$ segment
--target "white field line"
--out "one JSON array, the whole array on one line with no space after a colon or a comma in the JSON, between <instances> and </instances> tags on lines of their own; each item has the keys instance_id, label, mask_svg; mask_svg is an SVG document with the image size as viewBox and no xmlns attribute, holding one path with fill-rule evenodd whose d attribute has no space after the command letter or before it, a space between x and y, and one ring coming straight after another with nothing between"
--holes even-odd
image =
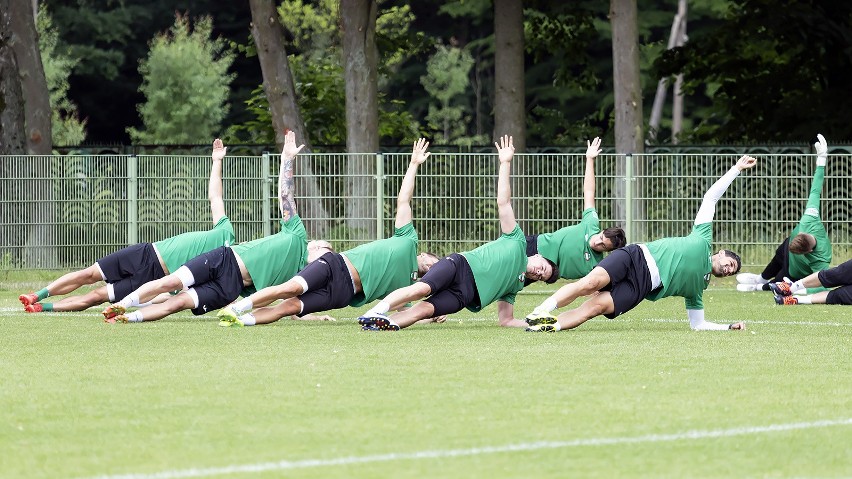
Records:
<instances>
[{"instance_id":1,"label":"white field line","mask_svg":"<svg viewBox=\"0 0 852 479\"><path fill-rule=\"evenodd\" d=\"M750 320L745 320L746 324L791 325L824 326L845 327L852 327L852 322L847 323L841 322L800 321ZM688 328L688 319L662 318L647 318L635 319L618 318L614 319L592 319L588 321L611 322L649 322L672 323L682 323ZM474 322L492 322L497 323L496 317L484 317L466 318L459 320L451 317L446 321L451 322L463 322L467 321ZM727 320L716 318L712 318L714 322L725 323L735 322L740 320ZM356 318L341 318L355 320Z\"/></svg>"},{"instance_id":2,"label":"white field line","mask_svg":"<svg viewBox=\"0 0 852 479\"><path fill-rule=\"evenodd\" d=\"M431 450L403 453L391 453L362 456L351 456L321 459L309 459L293 461L283 460L279 461L205 468L195 468L147 473L96 476L91 479L166 479L189 478L288 470L396 461L476 456L480 455L581 447L666 442L731 437L744 435L783 432L798 430L852 425L852 418L744 427L717 430L691 431L669 434L653 434L629 437L593 438L564 441L542 441L538 442L478 447L465 449Z\"/></svg>"}]
</instances>

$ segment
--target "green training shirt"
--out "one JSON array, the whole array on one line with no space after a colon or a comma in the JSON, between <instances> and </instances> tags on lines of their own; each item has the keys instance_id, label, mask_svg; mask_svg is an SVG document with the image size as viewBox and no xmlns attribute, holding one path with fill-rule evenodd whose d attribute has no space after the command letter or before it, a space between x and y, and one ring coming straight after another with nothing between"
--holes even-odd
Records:
<instances>
[{"instance_id":1,"label":"green training shirt","mask_svg":"<svg viewBox=\"0 0 852 479\"><path fill-rule=\"evenodd\" d=\"M500 238L485 244L471 251L460 253L466 258L473 273L480 301L478 306L468 306L468 310L476 312L487 306L496 300L501 300L514 305L515 296L524 286L525 275L528 259L526 255L526 239L520 227L516 226L511 233L503 233Z\"/></svg>"},{"instance_id":2,"label":"green training shirt","mask_svg":"<svg viewBox=\"0 0 852 479\"><path fill-rule=\"evenodd\" d=\"M364 244L342 253L348 259L359 274L363 291L355 296L348 305L352 306L361 306L378 298L382 298L394 290L410 285L417 280L417 254L418 236L412 224L408 224L396 229L392 237Z\"/></svg>"},{"instance_id":3,"label":"green training shirt","mask_svg":"<svg viewBox=\"0 0 852 479\"><path fill-rule=\"evenodd\" d=\"M191 259L204 253L222 246L229 246L235 242L234 228L227 216L223 216L210 230L184 233L176 236L153 243L160 255L168 270L167 274L175 272L178 268Z\"/></svg>"},{"instance_id":4,"label":"green training shirt","mask_svg":"<svg viewBox=\"0 0 852 479\"><path fill-rule=\"evenodd\" d=\"M554 232L542 234L537 237L537 244L538 252L545 258L555 263L559 271L559 276L565 279L578 279L583 277L591 271L603 258L603 253L593 250L589 244L590 238L601 231L598 215L594 208L588 208L583 211L581 223L562 228Z\"/></svg>"},{"instance_id":5,"label":"green training shirt","mask_svg":"<svg viewBox=\"0 0 852 479\"><path fill-rule=\"evenodd\" d=\"M670 296L684 296L687 309L699 310L703 309L702 295L709 283L712 269L711 260L712 223L708 222L694 226L689 236L665 238L645 244L658 267L662 284L660 290L648 294L645 298L653 301Z\"/></svg>"},{"instance_id":6,"label":"green training shirt","mask_svg":"<svg viewBox=\"0 0 852 479\"><path fill-rule=\"evenodd\" d=\"M254 284L243 289L242 295L246 296L266 287L281 284L289 280L306 265L307 255L307 235L303 224L299 216L295 216L287 221L281 220L281 231L275 234L233 246L233 250L242 260Z\"/></svg>"},{"instance_id":7,"label":"green training shirt","mask_svg":"<svg viewBox=\"0 0 852 479\"><path fill-rule=\"evenodd\" d=\"M793 280L801 279L811 274L828 268L832 258L832 250L830 241L825 228L820 218L820 196L824 178L825 166L817 166L814 176L807 205L804 213L798 224L791 234L790 239L801 233L807 233L813 235L816 240L816 245L814 251L803 255L799 254L788 253L789 270L790 276Z\"/></svg>"}]
</instances>

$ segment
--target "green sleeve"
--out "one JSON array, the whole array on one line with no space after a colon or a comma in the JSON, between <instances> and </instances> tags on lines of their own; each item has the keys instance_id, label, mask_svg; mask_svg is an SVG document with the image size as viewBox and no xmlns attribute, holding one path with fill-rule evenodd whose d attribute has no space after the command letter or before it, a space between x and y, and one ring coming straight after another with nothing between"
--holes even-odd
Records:
<instances>
[{"instance_id":1,"label":"green sleeve","mask_svg":"<svg viewBox=\"0 0 852 479\"><path fill-rule=\"evenodd\" d=\"M823 184L825 172L825 166L817 166L813 179L808 201L806 207L805 214L809 214L813 216L819 217L820 201L821 192ZM815 214L808 211L812 209L815 210Z\"/></svg>"},{"instance_id":2,"label":"green sleeve","mask_svg":"<svg viewBox=\"0 0 852 479\"><path fill-rule=\"evenodd\" d=\"M511 293L498 298L499 301L503 301L510 304L514 305L516 297L516 293Z\"/></svg>"},{"instance_id":3,"label":"green sleeve","mask_svg":"<svg viewBox=\"0 0 852 479\"><path fill-rule=\"evenodd\" d=\"M702 295L698 294L700 295L693 297L689 298L685 298L685 303L686 309L693 310L704 310Z\"/></svg>"}]
</instances>

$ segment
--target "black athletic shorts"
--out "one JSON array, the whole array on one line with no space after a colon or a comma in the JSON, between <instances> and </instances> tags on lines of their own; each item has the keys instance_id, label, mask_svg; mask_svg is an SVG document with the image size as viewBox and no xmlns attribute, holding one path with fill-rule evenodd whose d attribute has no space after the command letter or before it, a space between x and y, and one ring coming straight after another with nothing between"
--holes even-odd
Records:
<instances>
[{"instance_id":1,"label":"black athletic shorts","mask_svg":"<svg viewBox=\"0 0 852 479\"><path fill-rule=\"evenodd\" d=\"M466 307L479 308L480 302L472 270L464 256L457 253L453 253L434 264L430 269L420 280L431 288L431 296L425 300L434 306L434 317L453 313L460 311Z\"/></svg>"},{"instance_id":2,"label":"black athletic shorts","mask_svg":"<svg viewBox=\"0 0 852 479\"><path fill-rule=\"evenodd\" d=\"M124 248L100 259L96 262L103 274L106 282L112 284L116 300L122 299L147 282L163 278L165 274L156 254L152 243L139 243Z\"/></svg>"},{"instance_id":3,"label":"black athletic shorts","mask_svg":"<svg viewBox=\"0 0 852 479\"><path fill-rule=\"evenodd\" d=\"M345 307L349 305L355 295L353 283L351 275L344 259L340 253L327 252L300 271L297 275L304 279L308 286L308 290L298 297L302 303L301 315Z\"/></svg>"},{"instance_id":4,"label":"black athletic shorts","mask_svg":"<svg viewBox=\"0 0 852 479\"><path fill-rule=\"evenodd\" d=\"M852 260L849 260L835 267L822 270L817 273L820 284L827 288L835 288L828 293L826 300L826 304L852 305Z\"/></svg>"},{"instance_id":5,"label":"black athletic shorts","mask_svg":"<svg viewBox=\"0 0 852 479\"><path fill-rule=\"evenodd\" d=\"M526 257L530 257L538 254L537 240L539 235L526 235L526 242L527 243L526 250Z\"/></svg>"},{"instance_id":6,"label":"black athletic shorts","mask_svg":"<svg viewBox=\"0 0 852 479\"><path fill-rule=\"evenodd\" d=\"M630 244L609 253L598 265L609 273L610 283L600 290L610 292L614 305L614 312L603 316L612 319L632 309L642 301L646 295L652 292L650 272L641 248L635 244Z\"/></svg>"},{"instance_id":7,"label":"black athletic shorts","mask_svg":"<svg viewBox=\"0 0 852 479\"><path fill-rule=\"evenodd\" d=\"M239 265L231 248L223 246L197 256L183 265L191 271L195 283L190 287L196 292L199 302L199 306L192 310L193 314L200 315L222 308L238 298L243 288L243 283Z\"/></svg>"}]
</instances>

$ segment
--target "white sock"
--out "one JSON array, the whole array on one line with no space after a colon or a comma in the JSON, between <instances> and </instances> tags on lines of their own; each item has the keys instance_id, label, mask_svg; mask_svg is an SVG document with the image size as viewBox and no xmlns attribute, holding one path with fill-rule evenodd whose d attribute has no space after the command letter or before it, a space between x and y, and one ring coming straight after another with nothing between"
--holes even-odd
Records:
<instances>
[{"instance_id":1,"label":"white sock","mask_svg":"<svg viewBox=\"0 0 852 479\"><path fill-rule=\"evenodd\" d=\"M126 315L126 317L129 322L143 322L143 318L142 311L137 310L133 312Z\"/></svg>"},{"instance_id":2,"label":"white sock","mask_svg":"<svg viewBox=\"0 0 852 479\"><path fill-rule=\"evenodd\" d=\"M377 305L370 309L365 315L376 314L385 314L389 311L390 307L389 303L385 301L380 301Z\"/></svg>"},{"instance_id":3,"label":"white sock","mask_svg":"<svg viewBox=\"0 0 852 479\"><path fill-rule=\"evenodd\" d=\"M256 325L256 319L252 313L248 313L246 314L242 315L237 319L245 326L251 326Z\"/></svg>"},{"instance_id":4,"label":"white sock","mask_svg":"<svg viewBox=\"0 0 852 479\"><path fill-rule=\"evenodd\" d=\"M240 313L244 312L249 311L253 308L253 302L248 296L232 305L231 307L235 312Z\"/></svg>"},{"instance_id":5,"label":"white sock","mask_svg":"<svg viewBox=\"0 0 852 479\"><path fill-rule=\"evenodd\" d=\"M736 275L737 282L741 284L765 284L769 282L769 280L765 279L759 274L747 273L741 273Z\"/></svg>"},{"instance_id":6,"label":"white sock","mask_svg":"<svg viewBox=\"0 0 852 479\"><path fill-rule=\"evenodd\" d=\"M137 306L140 304L140 299L138 294L134 291L118 302L118 304L125 307L125 308Z\"/></svg>"},{"instance_id":7,"label":"white sock","mask_svg":"<svg viewBox=\"0 0 852 479\"><path fill-rule=\"evenodd\" d=\"M553 326L555 331L561 331L561 329L562 329L560 324L558 321L553 324Z\"/></svg>"},{"instance_id":8,"label":"white sock","mask_svg":"<svg viewBox=\"0 0 852 479\"><path fill-rule=\"evenodd\" d=\"M790 285L791 293L792 291L794 293L800 291L808 289L803 285L801 280L795 282Z\"/></svg>"},{"instance_id":9,"label":"white sock","mask_svg":"<svg viewBox=\"0 0 852 479\"><path fill-rule=\"evenodd\" d=\"M538 311L545 312L549 313L557 309L557 301L551 297L549 297L534 310Z\"/></svg>"},{"instance_id":10,"label":"white sock","mask_svg":"<svg viewBox=\"0 0 852 479\"><path fill-rule=\"evenodd\" d=\"M797 299L799 304L812 304L812 295L803 295L801 296L796 296L796 300Z\"/></svg>"}]
</instances>

